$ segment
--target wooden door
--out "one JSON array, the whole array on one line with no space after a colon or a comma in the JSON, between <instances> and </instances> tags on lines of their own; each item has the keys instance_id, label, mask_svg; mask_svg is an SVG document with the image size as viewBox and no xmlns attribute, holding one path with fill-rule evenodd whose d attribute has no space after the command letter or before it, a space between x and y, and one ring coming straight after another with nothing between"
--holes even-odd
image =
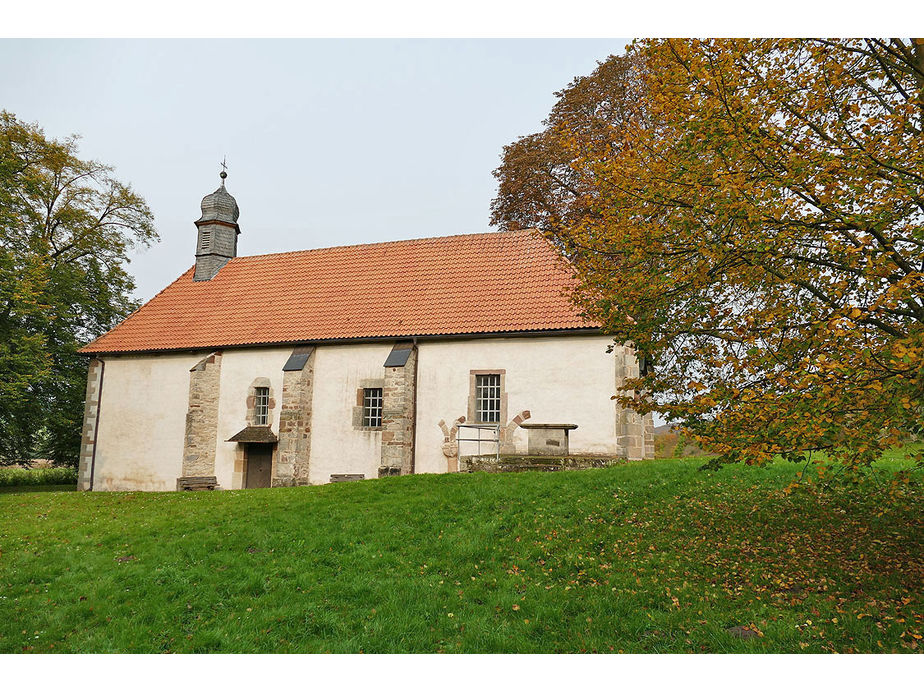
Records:
<instances>
[{"instance_id":1,"label":"wooden door","mask_svg":"<svg viewBox=\"0 0 924 693\"><path fill-rule=\"evenodd\" d=\"M272 461L272 444L248 443L245 488L267 488L271 486Z\"/></svg>"}]
</instances>

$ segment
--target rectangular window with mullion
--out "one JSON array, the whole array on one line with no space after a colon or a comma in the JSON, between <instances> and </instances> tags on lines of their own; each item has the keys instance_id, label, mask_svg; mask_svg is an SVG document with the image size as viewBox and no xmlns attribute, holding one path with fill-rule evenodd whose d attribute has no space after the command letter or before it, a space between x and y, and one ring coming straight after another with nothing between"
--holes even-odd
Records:
<instances>
[{"instance_id":1,"label":"rectangular window with mullion","mask_svg":"<svg viewBox=\"0 0 924 693\"><path fill-rule=\"evenodd\" d=\"M490 423L496 423L500 421L501 400L500 383L500 375L496 374L476 375L476 413L479 422Z\"/></svg>"},{"instance_id":2,"label":"rectangular window with mullion","mask_svg":"<svg viewBox=\"0 0 924 693\"><path fill-rule=\"evenodd\" d=\"M382 423L382 410L383 392L382 388L364 388L363 393L363 408L362 425L365 427L381 427Z\"/></svg>"},{"instance_id":3,"label":"rectangular window with mullion","mask_svg":"<svg viewBox=\"0 0 924 693\"><path fill-rule=\"evenodd\" d=\"M268 424L269 394L269 388L263 387L256 387L254 393L254 425L262 426Z\"/></svg>"}]
</instances>

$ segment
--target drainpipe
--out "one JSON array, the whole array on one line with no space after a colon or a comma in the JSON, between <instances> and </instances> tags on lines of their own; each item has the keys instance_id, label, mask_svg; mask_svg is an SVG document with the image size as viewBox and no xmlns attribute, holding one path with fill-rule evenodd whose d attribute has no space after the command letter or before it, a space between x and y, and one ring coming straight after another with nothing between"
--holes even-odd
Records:
<instances>
[{"instance_id":1,"label":"drainpipe","mask_svg":"<svg viewBox=\"0 0 924 693\"><path fill-rule=\"evenodd\" d=\"M416 468L417 432L417 423L416 419L417 415L418 376L419 351L416 337L413 338L413 347L415 355L414 366L414 377L411 422L412 429L411 436L412 440L411 461L411 474L416 474Z\"/></svg>"},{"instance_id":2,"label":"drainpipe","mask_svg":"<svg viewBox=\"0 0 924 693\"><path fill-rule=\"evenodd\" d=\"M89 489L91 492L94 488L95 474L95 462L97 450L97 444L100 418L104 376L105 370L105 360L97 358L101 365L100 370L99 383L97 395L97 412L94 427L93 450L91 458L90 480Z\"/></svg>"}]
</instances>

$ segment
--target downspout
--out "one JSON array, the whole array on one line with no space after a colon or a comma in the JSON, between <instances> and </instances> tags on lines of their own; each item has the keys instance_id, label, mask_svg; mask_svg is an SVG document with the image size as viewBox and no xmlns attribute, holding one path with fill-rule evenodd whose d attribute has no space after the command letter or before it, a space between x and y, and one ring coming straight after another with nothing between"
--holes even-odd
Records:
<instances>
[{"instance_id":1,"label":"downspout","mask_svg":"<svg viewBox=\"0 0 924 693\"><path fill-rule=\"evenodd\" d=\"M90 480L89 489L91 492L94 488L95 472L95 465L101 408L105 367L105 360L98 358L97 359L101 364L97 397L97 412L94 427L93 450L91 458Z\"/></svg>"},{"instance_id":2,"label":"downspout","mask_svg":"<svg viewBox=\"0 0 924 693\"><path fill-rule=\"evenodd\" d=\"M416 474L416 468L417 430L417 420L418 374L419 352L416 336L413 340L413 346L415 354L414 369L414 377L411 420L412 431L411 434L412 441L411 460L411 474Z\"/></svg>"}]
</instances>

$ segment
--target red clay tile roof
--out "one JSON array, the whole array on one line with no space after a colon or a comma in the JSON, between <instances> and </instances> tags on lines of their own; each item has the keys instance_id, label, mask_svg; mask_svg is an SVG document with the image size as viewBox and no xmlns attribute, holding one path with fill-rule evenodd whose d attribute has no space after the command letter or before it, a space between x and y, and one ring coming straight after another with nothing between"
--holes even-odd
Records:
<instances>
[{"instance_id":1,"label":"red clay tile roof","mask_svg":"<svg viewBox=\"0 0 924 693\"><path fill-rule=\"evenodd\" d=\"M568 290L575 283L569 266L542 236L532 230L430 238L233 258L212 280L193 282L193 267L115 328L80 350L85 353L135 352L353 339L516 332L591 328L597 325L583 320L568 298Z\"/></svg>"}]
</instances>

